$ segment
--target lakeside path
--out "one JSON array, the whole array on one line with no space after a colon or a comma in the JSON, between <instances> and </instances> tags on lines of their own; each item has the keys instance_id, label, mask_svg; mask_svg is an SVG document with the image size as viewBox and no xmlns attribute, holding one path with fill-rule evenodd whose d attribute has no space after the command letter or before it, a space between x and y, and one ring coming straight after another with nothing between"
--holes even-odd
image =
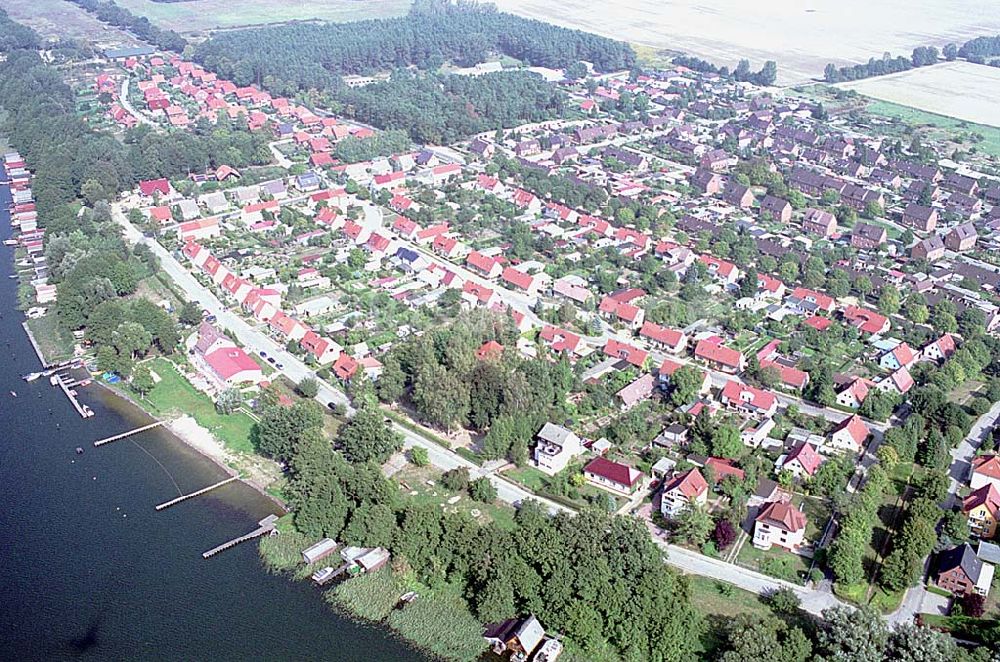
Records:
<instances>
[{"instance_id":1,"label":"lakeside path","mask_svg":"<svg viewBox=\"0 0 1000 662\"><path fill-rule=\"evenodd\" d=\"M201 285L170 252L153 239L143 235L125 216L120 203L114 203L111 215L124 230L127 242L145 244L160 261L160 267L188 297L216 316L219 325L235 333L241 342L254 352L266 351L284 365L282 372L296 383L306 377L315 377L314 373L301 361L241 317L231 311L207 288ZM790 583L669 544L654 536L654 541L667 552L665 562L683 571L728 583L756 594L768 593L781 588L790 588L800 597L803 609L818 616L825 608L844 604L827 592ZM418 445L427 449L430 462L442 471L465 466L473 478L486 476L497 489L499 499L513 505L525 499L536 499L551 512L575 513L575 510L539 496L496 474L492 470L479 466L419 434L394 423L393 428L403 436L405 449ZM323 404L344 404L349 415L354 412L346 395L323 380L317 380L321 388L316 399Z\"/></svg>"}]
</instances>

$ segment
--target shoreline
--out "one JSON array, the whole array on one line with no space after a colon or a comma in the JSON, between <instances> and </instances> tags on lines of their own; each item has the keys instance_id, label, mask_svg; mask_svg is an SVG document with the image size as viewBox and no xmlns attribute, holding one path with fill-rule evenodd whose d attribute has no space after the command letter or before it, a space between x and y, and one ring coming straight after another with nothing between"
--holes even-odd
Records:
<instances>
[{"instance_id":1,"label":"shoreline","mask_svg":"<svg viewBox=\"0 0 1000 662\"><path fill-rule=\"evenodd\" d=\"M98 385L111 395L127 402L155 420L164 422L163 428L174 438L219 468L229 476L238 477L241 482L254 490L277 506L286 514L291 511L286 503L267 491L267 487L251 477L245 477L228 463L238 460L211 431L203 427L191 416L187 414L173 417L159 417L130 395L95 378L92 383Z\"/></svg>"}]
</instances>

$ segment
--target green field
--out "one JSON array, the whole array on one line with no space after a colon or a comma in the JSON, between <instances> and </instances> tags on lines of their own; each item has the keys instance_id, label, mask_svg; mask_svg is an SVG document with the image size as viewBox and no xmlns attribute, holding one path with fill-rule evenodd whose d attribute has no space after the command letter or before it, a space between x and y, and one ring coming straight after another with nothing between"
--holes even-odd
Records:
<instances>
[{"instance_id":1,"label":"green field","mask_svg":"<svg viewBox=\"0 0 1000 662\"><path fill-rule=\"evenodd\" d=\"M963 148L968 149L974 147L979 151L994 156L1000 156L1000 128L977 124L885 101L872 100L867 106L867 112L873 115L894 119L912 127L927 129L932 138L943 140L957 140L964 136Z\"/></svg>"},{"instance_id":2,"label":"green field","mask_svg":"<svg viewBox=\"0 0 1000 662\"><path fill-rule=\"evenodd\" d=\"M213 28L222 28L319 19L334 22L346 22L374 18L384 18L400 16L408 12L410 4L409 0L310 0L302 2L286 2L282 0L245 0L239 4L222 0L194 0L166 3L149 0L120 0L119 4L137 14L145 17L160 27L183 33L199 32Z\"/></svg>"},{"instance_id":3,"label":"green field","mask_svg":"<svg viewBox=\"0 0 1000 662\"><path fill-rule=\"evenodd\" d=\"M74 341L71 335L62 328L56 315L53 313L39 318L29 319L26 322L47 364L55 363L72 358L73 354Z\"/></svg>"},{"instance_id":4,"label":"green field","mask_svg":"<svg viewBox=\"0 0 1000 662\"><path fill-rule=\"evenodd\" d=\"M253 453L254 449L250 439L250 432L254 422L241 411L230 415L219 414L210 398L193 387L177 370L171 362L163 358L157 358L149 363L150 369L161 378L144 400L144 405L156 413L181 415L186 414L191 416L203 427L209 430L232 451L243 453Z\"/></svg>"}]
</instances>

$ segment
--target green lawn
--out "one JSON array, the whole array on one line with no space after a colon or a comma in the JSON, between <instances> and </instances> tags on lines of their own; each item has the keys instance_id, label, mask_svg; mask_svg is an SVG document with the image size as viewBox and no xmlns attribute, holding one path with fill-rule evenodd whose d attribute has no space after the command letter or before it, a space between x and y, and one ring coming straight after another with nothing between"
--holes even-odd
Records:
<instances>
[{"instance_id":1,"label":"green lawn","mask_svg":"<svg viewBox=\"0 0 1000 662\"><path fill-rule=\"evenodd\" d=\"M250 432L254 422L241 411L230 415L219 414L210 398L193 387L177 370L171 362L163 358L157 358L149 363L149 368L159 376L160 380L146 397L145 404L158 413L175 415L186 414L190 415L202 426L208 429L232 451L243 453L253 453L254 449L250 440Z\"/></svg>"},{"instance_id":2,"label":"green lawn","mask_svg":"<svg viewBox=\"0 0 1000 662\"><path fill-rule=\"evenodd\" d=\"M810 559L787 551L775 546L768 550L760 550L753 546L751 541L747 541L740 550L736 560L738 564L765 574L799 584L804 584L810 565Z\"/></svg>"},{"instance_id":3,"label":"green lawn","mask_svg":"<svg viewBox=\"0 0 1000 662\"><path fill-rule=\"evenodd\" d=\"M72 358L74 342L71 334L63 329L59 323L56 315L54 313L38 318L25 321L43 356L46 363L55 363Z\"/></svg>"},{"instance_id":4,"label":"green lawn","mask_svg":"<svg viewBox=\"0 0 1000 662\"><path fill-rule=\"evenodd\" d=\"M895 119L914 127L925 127L941 134L940 138L956 139L964 135L977 134L983 137L980 142L973 143L969 140L963 141L968 145L974 145L980 152L1000 157L1000 128L977 124L885 101L872 100L867 106L867 112L874 115Z\"/></svg>"}]
</instances>

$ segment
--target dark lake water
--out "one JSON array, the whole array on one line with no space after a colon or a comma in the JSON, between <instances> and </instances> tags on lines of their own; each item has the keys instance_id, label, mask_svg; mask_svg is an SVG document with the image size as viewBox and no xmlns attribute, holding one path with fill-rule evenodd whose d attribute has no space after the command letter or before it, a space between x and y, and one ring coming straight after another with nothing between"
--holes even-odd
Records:
<instances>
[{"instance_id":1,"label":"dark lake water","mask_svg":"<svg viewBox=\"0 0 1000 662\"><path fill-rule=\"evenodd\" d=\"M354 623L332 612L312 585L265 573L257 557L256 545L249 542L205 561L200 553L255 528L257 521L278 509L269 500L238 482L158 513L154 505L225 478L224 472L164 431L155 430L99 448L91 446L96 439L134 428L150 420L140 411L96 385L82 388L81 398L97 415L81 420L64 396L44 378L27 384L19 377L40 367L21 325L23 317L16 309L16 282L10 278L13 248L0 247L0 604L0 660L99 659L218 660L420 660L425 658L383 630ZM10 237L8 189L0 186L0 238Z\"/></svg>"}]
</instances>

